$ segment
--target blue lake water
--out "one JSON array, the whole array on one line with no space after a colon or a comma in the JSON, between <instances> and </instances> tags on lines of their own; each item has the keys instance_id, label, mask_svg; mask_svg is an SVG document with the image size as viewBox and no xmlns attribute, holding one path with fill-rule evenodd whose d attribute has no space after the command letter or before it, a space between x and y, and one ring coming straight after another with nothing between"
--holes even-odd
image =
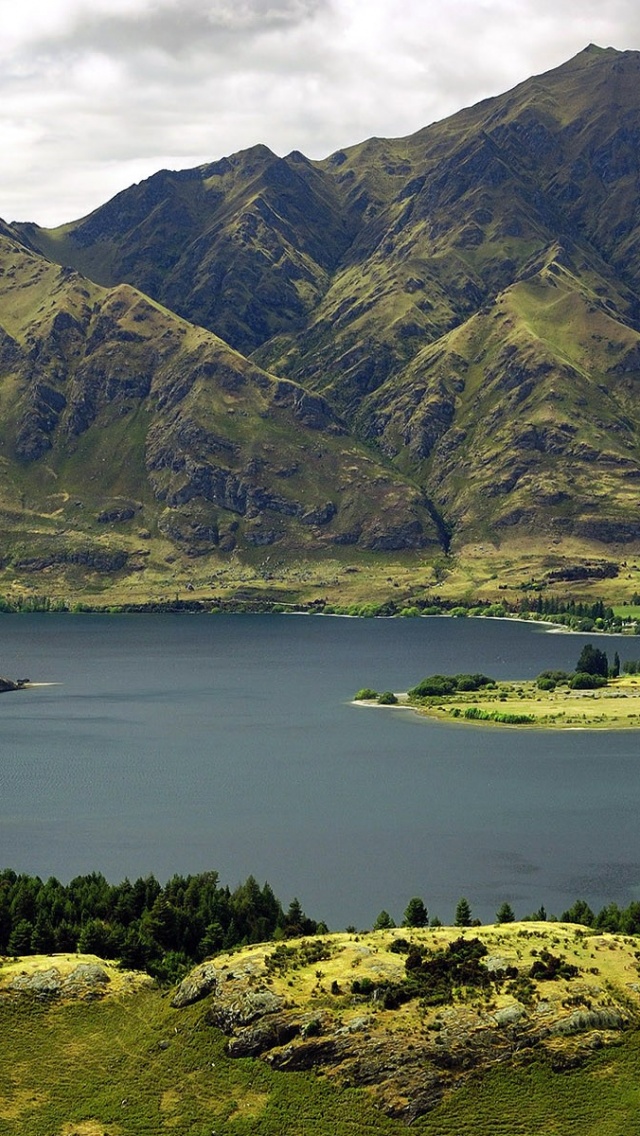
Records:
<instances>
[{"instance_id":1,"label":"blue lake water","mask_svg":"<svg viewBox=\"0 0 640 1136\"><path fill-rule=\"evenodd\" d=\"M431 914L449 921L462 894L482 920L490 920L504 899L522 916L543 905L556 915L581 896L594 906L640 898L640 732L532 731L432 723L408 712L352 706L349 699L361 685L404 691L427 674L480 670L495 677L531 677L548 667L572 669L586 638L510 621L457 619L363 620L297 616L35 616L5 616L0 619L0 673L52 684L0 697L0 866L65 880L98 869L114 882L152 872L163 882L173 874L215 869L231 888L251 874L270 883L285 905L297 894L307 913L337 929L346 925L369 926L383 907L399 921L410 896L421 895ZM590 636L588 640L623 659L640 657L640 639Z\"/></svg>"}]
</instances>

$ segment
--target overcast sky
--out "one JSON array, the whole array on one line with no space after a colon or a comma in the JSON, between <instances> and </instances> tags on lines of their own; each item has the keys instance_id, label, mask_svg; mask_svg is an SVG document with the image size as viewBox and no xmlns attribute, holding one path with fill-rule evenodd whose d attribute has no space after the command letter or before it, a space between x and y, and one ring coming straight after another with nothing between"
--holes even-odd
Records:
<instances>
[{"instance_id":1,"label":"overcast sky","mask_svg":"<svg viewBox=\"0 0 640 1136\"><path fill-rule=\"evenodd\" d=\"M621 49L640 49L640 5L637 0L0 0L0 218L54 225L85 215L119 191L163 168L188 168L261 142L282 156L295 148L316 159L370 136L399 137L562 63L592 42Z\"/></svg>"}]
</instances>

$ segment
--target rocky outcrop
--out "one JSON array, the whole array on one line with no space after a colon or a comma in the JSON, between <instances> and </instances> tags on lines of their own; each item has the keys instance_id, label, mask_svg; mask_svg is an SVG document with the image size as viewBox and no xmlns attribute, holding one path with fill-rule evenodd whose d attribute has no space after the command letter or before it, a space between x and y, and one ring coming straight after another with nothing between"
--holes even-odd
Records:
<instances>
[{"instance_id":1,"label":"rocky outcrop","mask_svg":"<svg viewBox=\"0 0 640 1136\"><path fill-rule=\"evenodd\" d=\"M300 1034L301 1027L300 1022L286 1015L272 1013L262 1021L239 1030L230 1038L227 1047L229 1055L235 1057L257 1057L278 1047L285 1045Z\"/></svg>"},{"instance_id":2,"label":"rocky outcrop","mask_svg":"<svg viewBox=\"0 0 640 1136\"><path fill-rule=\"evenodd\" d=\"M617 1043L621 1031L634 1027L640 1016L639 987L609 980L625 959L636 969L633 944L623 936L593 936L567 924L527 924L483 928L395 931L323 936L252 947L196 968L180 987L172 1003L175 1007L206 997L205 1022L225 1033L230 1057L259 1058L278 1071L324 1070L343 1085L367 1088L382 1110L409 1123L434 1107L444 1094L488 1068L538 1051L561 1070L586 1062L594 1049ZM448 966L452 985L441 985Z\"/></svg>"},{"instance_id":3,"label":"rocky outcrop","mask_svg":"<svg viewBox=\"0 0 640 1136\"><path fill-rule=\"evenodd\" d=\"M217 972L213 963L203 963L192 971L181 983L172 999L171 1004L174 1008L180 1008L201 1000L215 990L217 981Z\"/></svg>"},{"instance_id":4,"label":"rocky outcrop","mask_svg":"<svg viewBox=\"0 0 640 1136\"><path fill-rule=\"evenodd\" d=\"M40 1001L45 1001L61 998L81 998L88 1000L102 997L111 980L104 966L96 963L80 963L70 973L64 974L55 966L18 976L6 985L6 990L14 994L27 994Z\"/></svg>"},{"instance_id":5,"label":"rocky outcrop","mask_svg":"<svg viewBox=\"0 0 640 1136\"><path fill-rule=\"evenodd\" d=\"M36 573L55 565L77 565L85 567L93 571L106 574L118 572L126 566L129 558L128 553L122 550L111 550L100 548L86 548L55 551L36 556L15 558L13 565L16 570L32 573Z\"/></svg>"}]
</instances>

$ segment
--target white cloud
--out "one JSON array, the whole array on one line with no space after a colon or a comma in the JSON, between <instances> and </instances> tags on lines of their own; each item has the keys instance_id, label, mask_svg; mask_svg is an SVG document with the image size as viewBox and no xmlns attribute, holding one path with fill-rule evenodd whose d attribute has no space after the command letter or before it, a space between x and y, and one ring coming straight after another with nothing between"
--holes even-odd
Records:
<instances>
[{"instance_id":1,"label":"white cloud","mask_svg":"<svg viewBox=\"0 0 640 1136\"><path fill-rule=\"evenodd\" d=\"M5 158L0 176L0 216L55 224L78 217L128 185L164 167L185 168L262 141L281 154L296 148L315 158L370 136L400 136L563 62L591 42L623 49L640 47L640 8L631 0L507 0L305 0L20 0L0 0L4 24L0 48L0 145Z\"/></svg>"}]
</instances>

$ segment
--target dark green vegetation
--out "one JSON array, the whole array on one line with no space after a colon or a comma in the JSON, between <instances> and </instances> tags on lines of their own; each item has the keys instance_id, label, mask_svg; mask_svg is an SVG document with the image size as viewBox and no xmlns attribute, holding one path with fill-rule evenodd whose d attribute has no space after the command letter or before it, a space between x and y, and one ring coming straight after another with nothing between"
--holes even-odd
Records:
<instances>
[{"instance_id":1,"label":"dark green vegetation","mask_svg":"<svg viewBox=\"0 0 640 1136\"><path fill-rule=\"evenodd\" d=\"M531 715L517 712L497 710L493 711L488 711L477 707L472 706L465 709L462 714L465 719L475 721L483 721L500 723L510 725L524 725L533 723L536 719Z\"/></svg>"},{"instance_id":2,"label":"dark green vegetation","mask_svg":"<svg viewBox=\"0 0 640 1136\"><path fill-rule=\"evenodd\" d=\"M233 891L220 885L217 872L173 877L163 888L153 876L112 885L99 873L76 877L66 886L53 877L46 881L8 869L0 872L0 953L15 956L77 950L120 961L129 968L142 969L163 980L174 980L193 964L221 950L249 943L314 933L323 927L306 916L296 898L285 911L267 883L261 888L252 876Z\"/></svg>"},{"instance_id":3,"label":"dark green vegetation","mask_svg":"<svg viewBox=\"0 0 640 1136\"><path fill-rule=\"evenodd\" d=\"M477 674L460 674L452 676L436 674L425 678L408 692L410 698L418 699L424 697L441 696L458 692L475 692L487 687L494 687L495 681L483 674Z\"/></svg>"},{"instance_id":4,"label":"dark green vegetation","mask_svg":"<svg viewBox=\"0 0 640 1136\"><path fill-rule=\"evenodd\" d=\"M30 224L0 225L0 401L2 574L7 587L59 596L167 601L176 585L204 596L270 597L288 602L329 594L362 603L392 595L402 609L436 586L452 597L497 596L501 588L592 596L595 587L621 599L638 593L640 530L636 507L640 460L640 252L638 200L640 54L590 47L563 66L401 140L373 139L313 163L297 152L280 159L262 145L191 171L164 171L125 191L87 217L52 231ZM370 596L347 571L353 566L366 572Z\"/></svg>"},{"instance_id":5,"label":"dark green vegetation","mask_svg":"<svg viewBox=\"0 0 640 1136\"><path fill-rule=\"evenodd\" d=\"M285 910L267 883L261 888L253 876L233 890L221 885L216 871L186 876L175 875L163 886L152 876L111 885L100 872L76 877L67 885L52 877L46 880L6 868L0 872L0 955L18 956L77 951L119 960L127 967L144 970L164 981L172 981L188 967L220 952L249 944L327 933L326 925L307 917L296 897ZM640 935L640 902L634 900L625 910L609 903L597 915L584 900L577 900L561 917L563 922L577 923L598 930ZM428 911L422 897L412 897L404 911L402 926L417 928L429 926ZM453 921L456 927L479 925L465 896L457 902ZM373 929L391 928L396 925L387 911L380 912ZM508 903L501 904L497 922L513 921L514 915ZM532 920L547 920L543 909L525 918ZM433 919L430 926L440 926L440 919Z\"/></svg>"}]
</instances>

